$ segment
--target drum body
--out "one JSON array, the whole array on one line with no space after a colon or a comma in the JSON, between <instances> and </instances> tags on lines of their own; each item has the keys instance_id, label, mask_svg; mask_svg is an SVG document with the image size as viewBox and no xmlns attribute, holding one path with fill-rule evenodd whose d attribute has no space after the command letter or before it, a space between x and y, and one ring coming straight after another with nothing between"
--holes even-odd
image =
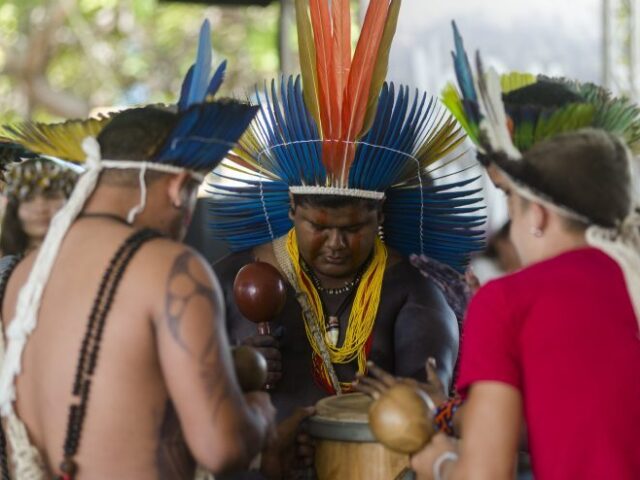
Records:
<instances>
[{"instance_id":1,"label":"drum body","mask_svg":"<svg viewBox=\"0 0 640 480\"><path fill-rule=\"evenodd\" d=\"M316 406L316 415L309 420L309 433L316 441L315 466L318 480L355 480L360 479L375 480L413 479L413 474L407 470L409 466L409 456L391 451L376 441L368 425L368 411L372 400L365 395L356 393L330 397L320 400Z\"/></svg>"}]
</instances>

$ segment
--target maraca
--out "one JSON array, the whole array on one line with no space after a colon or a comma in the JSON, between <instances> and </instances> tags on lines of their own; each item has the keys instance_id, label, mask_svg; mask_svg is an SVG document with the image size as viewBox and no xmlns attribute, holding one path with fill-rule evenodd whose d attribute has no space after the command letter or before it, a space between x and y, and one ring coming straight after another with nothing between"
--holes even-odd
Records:
<instances>
[{"instance_id":1,"label":"maraca","mask_svg":"<svg viewBox=\"0 0 640 480\"><path fill-rule=\"evenodd\" d=\"M269 322L279 314L284 306L286 299L286 289L284 281L278 270L270 264L263 262L255 262L242 267L234 280L234 295L237 307L244 317L258 325L258 331L260 335L270 335L271 331ZM270 384L266 386L267 390L271 388Z\"/></svg>"},{"instance_id":2,"label":"maraca","mask_svg":"<svg viewBox=\"0 0 640 480\"><path fill-rule=\"evenodd\" d=\"M413 386L399 382L380 395L378 399L372 403L369 412L370 427L377 440L388 448L399 453L412 454L422 449L436 433L433 421L433 411L435 407L426 393Z\"/></svg>"},{"instance_id":3,"label":"maraca","mask_svg":"<svg viewBox=\"0 0 640 480\"><path fill-rule=\"evenodd\" d=\"M232 353L236 375L238 379L241 389L245 392L261 390L265 385L267 377L267 363L263 355L254 348L249 346L242 345L233 348Z\"/></svg>"}]
</instances>

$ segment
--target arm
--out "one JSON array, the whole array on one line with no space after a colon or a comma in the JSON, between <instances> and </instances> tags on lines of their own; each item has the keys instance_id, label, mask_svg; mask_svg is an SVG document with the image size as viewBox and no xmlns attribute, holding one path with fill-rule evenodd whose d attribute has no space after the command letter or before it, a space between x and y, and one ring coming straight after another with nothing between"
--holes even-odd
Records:
<instances>
[{"instance_id":1,"label":"arm","mask_svg":"<svg viewBox=\"0 0 640 480\"><path fill-rule=\"evenodd\" d=\"M395 375L403 377L411 377L421 382L425 381L425 365L427 358L431 357L435 358L439 377L445 386L450 384L458 352L459 335L457 322L454 314L447 304L442 294L431 281L423 277L416 271L412 269L411 275L403 283L410 289L405 303L400 310L395 323L395 342L394 346L395 358Z\"/></svg>"},{"instance_id":2,"label":"arm","mask_svg":"<svg viewBox=\"0 0 640 480\"><path fill-rule=\"evenodd\" d=\"M443 480L510 480L514 478L516 466L516 455L522 411L520 392L512 386L498 382L479 382L472 387L467 401L462 440L458 446L444 435L439 435L421 451L412 456L411 464L417 475L418 480L430 480L434 478L434 468L438 469L440 476ZM436 462L446 452L456 452L460 455L458 460L449 460L436 467Z\"/></svg>"},{"instance_id":3,"label":"arm","mask_svg":"<svg viewBox=\"0 0 640 480\"><path fill-rule=\"evenodd\" d=\"M188 446L198 462L214 473L245 467L262 447L274 413L267 394L255 392L243 396L233 372L232 362L224 326L224 307L217 282L207 264L187 247L173 247L170 253L165 253L170 265L162 283L163 301L159 302L153 317L161 366L171 399L177 412Z\"/></svg>"}]
</instances>

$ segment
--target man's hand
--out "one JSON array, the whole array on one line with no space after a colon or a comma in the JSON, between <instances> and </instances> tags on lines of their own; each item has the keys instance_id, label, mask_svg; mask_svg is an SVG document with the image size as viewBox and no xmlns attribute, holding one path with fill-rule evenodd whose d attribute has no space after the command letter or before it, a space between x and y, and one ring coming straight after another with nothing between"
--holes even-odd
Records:
<instances>
[{"instance_id":1,"label":"man's hand","mask_svg":"<svg viewBox=\"0 0 640 480\"><path fill-rule=\"evenodd\" d=\"M457 453L457 446L455 440L440 432L420 451L411 457L411 467L415 472L418 480L434 480L434 466L440 457L440 465L438 465L438 474L441 479L446 480L450 479L450 473L456 462L452 459L443 460L441 456L447 452Z\"/></svg>"},{"instance_id":2,"label":"man's hand","mask_svg":"<svg viewBox=\"0 0 640 480\"><path fill-rule=\"evenodd\" d=\"M368 362L368 376L359 375L354 384L355 389L376 399L386 390L399 382L405 383L422 390L431 398L435 405L439 405L447 400L446 389L437 374L436 367L436 362L434 358L429 358L425 366L427 375L427 383L422 383L410 378L397 378L377 366L372 362Z\"/></svg>"},{"instance_id":3,"label":"man's hand","mask_svg":"<svg viewBox=\"0 0 640 480\"><path fill-rule=\"evenodd\" d=\"M255 348L263 355L267 362L268 372L266 384L273 385L282 378L282 359L278 341L275 337L268 335L261 335L257 334L243 340L242 343Z\"/></svg>"},{"instance_id":4,"label":"man's hand","mask_svg":"<svg viewBox=\"0 0 640 480\"><path fill-rule=\"evenodd\" d=\"M281 422L277 427L275 439L262 453L261 473L271 480L277 480L291 478L295 478L295 473L298 469L305 468L313 464L313 458L315 451L312 441L308 434L302 431L301 422L315 413L315 409L311 407L297 409L292 415Z\"/></svg>"}]
</instances>

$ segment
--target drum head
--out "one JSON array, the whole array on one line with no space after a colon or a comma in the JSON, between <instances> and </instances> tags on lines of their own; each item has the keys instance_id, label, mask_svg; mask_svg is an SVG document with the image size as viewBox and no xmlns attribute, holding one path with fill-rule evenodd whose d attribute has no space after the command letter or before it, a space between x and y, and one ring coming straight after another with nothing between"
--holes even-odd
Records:
<instances>
[{"instance_id":1,"label":"drum head","mask_svg":"<svg viewBox=\"0 0 640 480\"><path fill-rule=\"evenodd\" d=\"M316 414L309 419L309 434L316 438L331 440L354 442L377 442L368 426L368 412L373 399L360 393L355 393L324 398L316 404Z\"/></svg>"}]
</instances>

